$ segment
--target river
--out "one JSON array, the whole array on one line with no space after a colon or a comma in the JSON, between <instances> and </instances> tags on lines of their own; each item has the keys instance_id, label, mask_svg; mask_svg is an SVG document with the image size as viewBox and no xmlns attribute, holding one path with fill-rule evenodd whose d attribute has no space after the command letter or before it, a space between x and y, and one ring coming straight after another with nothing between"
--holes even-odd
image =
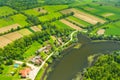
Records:
<instances>
[{"instance_id":1,"label":"river","mask_svg":"<svg viewBox=\"0 0 120 80\"><path fill-rule=\"evenodd\" d=\"M120 44L119 42L111 41L93 41L86 36L79 34L78 37L78 45L79 43L82 44L81 47L77 48L72 47L62 52L62 54L68 54L66 55L58 61L55 61L54 65L51 67L53 67L53 71L49 73L48 78L47 76L47 80L72 80L72 79L75 75L76 73L81 71L88 66L88 57L91 55L100 53L101 54L105 53L109 53L113 51L118 50L120 49Z\"/></svg>"}]
</instances>

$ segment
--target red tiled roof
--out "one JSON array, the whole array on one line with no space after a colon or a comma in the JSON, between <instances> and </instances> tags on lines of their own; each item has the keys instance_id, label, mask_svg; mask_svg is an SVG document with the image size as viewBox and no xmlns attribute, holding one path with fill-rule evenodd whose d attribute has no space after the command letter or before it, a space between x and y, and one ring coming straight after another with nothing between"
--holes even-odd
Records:
<instances>
[{"instance_id":1,"label":"red tiled roof","mask_svg":"<svg viewBox=\"0 0 120 80\"><path fill-rule=\"evenodd\" d=\"M19 74L20 72L21 77L26 77L29 73L31 70L30 68L26 68L22 70L20 70Z\"/></svg>"}]
</instances>

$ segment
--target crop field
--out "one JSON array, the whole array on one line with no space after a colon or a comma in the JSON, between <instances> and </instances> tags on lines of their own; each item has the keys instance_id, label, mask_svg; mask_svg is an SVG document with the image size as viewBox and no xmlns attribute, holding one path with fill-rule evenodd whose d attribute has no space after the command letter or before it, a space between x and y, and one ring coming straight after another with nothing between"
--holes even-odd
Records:
<instances>
[{"instance_id":1,"label":"crop field","mask_svg":"<svg viewBox=\"0 0 120 80\"><path fill-rule=\"evenodd\" d=\"M12 42L12 41L6 38L7 37L0 36L0 48L2 48L8 44Z\"/></svg>"},{"instance_id":2,"label":"crop field","mask_svg":"<svg viewBox=\"0 0 120 80\"><path fill-rule=\"evenodd\" d=\"M95 16L82 11L83 10L77 9L70 9L76 14L74 16L79 18L91 24L97 24L98 22L103 23L106 21L102 19Z\"/></svg>"},{"instance_id":3,"label":"crop field","mask_svg":"<svg viewBox=\"0 0 120 80\"><path fill-rule=\"evenodd\" d=\"M14 41L24 36L17 32L13 32L5 35L3 35L3 36L12 41Z\"/></svg>"},{"instance_id":4,"label":"crop field","mask_svg":"<svg viewBox=\"0 0 120 80\"><path fill-rule=\"evenodd\" d=\"M38 26L34 26L29 28L32 29L34 32L41 31L41 30Z\"/></svg>"},{"instance_id":5,"label":"crop field","mask_svg":"<svg viewBox=\"0 0 120 80\"><path fill-rule=\"evenodd\" d=\"M68 17L67 19L83 27L86 27L92 25L76 17L72 16Z\"/></svg>"},{"instance_id":6,"label":"crop field","mask_svg":"<svg viewBox=\"0 0 120 80\"><path fill-rule=\"evenodd\" d=\"M1 7L0 8L0 17L11 15L14 15L12 14L17 13L17 11L9 7L5 6Z\"/></svg>"},{"instance_id":7,"label":"crop field","mask_svg":"<svg viewBox=\"0 0 120 80\"><path fill-rule=\"evenodd\" d=\"M110 6L101 6L94 4L89 4L88 6L84 5L86 6L82 6L82 8L94 14L96 14L102 16L111 20L120 19L120 14L119 16L120 10L118 7Z\"/></svg>"},{"instance_id":8,"label":"crop field","mask_svg":"<svg viewBox=\"0 0 120 80\"><path fill-rule=\"evenodd\" d=\"M20 25L18 24L15 24L11 25L0 28L0 33L4 33L7 32L12 29L16 29L19 25L20 28Z\"/></svg>"},{"instance_id":9,"label":"crop field","mask_svg":"<svg viewBox=\"0 0 120 80\"><path fill-rule=\"evenodd\" d=\"M24 36L32 34L32 33L29 29L25 28L18 31L21 35L23 35Z\"/></svg>"},{"instance_id":10,"label":"crop field","mask_svg":"<svg viewBox=\"0 0 120 80\"><path fill-rule=\"evenodd\" d=\"M50 21L54 19L54 18L58 18L62 16L62 14L58 12L54 13L51 13L47 15L39 17L39 20L42 22Z\"/></svg>"},{"instance_id":11,"label":"crop field","mask_svg":"<svg viewBox=\"0 0 120 80\"><path fill-rule=\"evenodd\" d=\"M25 14L30 15L38 16L43 13L47 13L47 11L40 7L39 8L29 9L24 11Z\"/></svg>"},{"instance_id":12,"label":"crop field","mask_svg":"<svg viewBox=\"0 0 120 80\"><path fill-rule=\"evenodd\" d=\"M78 26L77 26L70 22L64 19L63 19L59 21L61 21L61 22L69 26L74 29L78 30L82 30L82 28L81 28Z\"/></svg>"},{"instance_id":13,"label":"crop field","mask_svg":"<svg viewBox=\"0 0 120 80\"><path fill-rule=\"evenodd\" d=\"M43 8L47 11L51 13L51 12L55 12L61 10L68 8L68 5L53 5L49 6L43 6Z\"/></svg>"},{"instance_id":14,"label":"crop field","mask_svg":"<svg viewBox=\"0 0 120 80\"><path fill-rule=\"evenodd\" d=\"M22 26L23 27L29 24L26 22L26 19L27 17L21 14L17 14L6 18L4 18L0 19L0 28L3 27L15 24L18 24Z\"/></svg>"}]
</instances>

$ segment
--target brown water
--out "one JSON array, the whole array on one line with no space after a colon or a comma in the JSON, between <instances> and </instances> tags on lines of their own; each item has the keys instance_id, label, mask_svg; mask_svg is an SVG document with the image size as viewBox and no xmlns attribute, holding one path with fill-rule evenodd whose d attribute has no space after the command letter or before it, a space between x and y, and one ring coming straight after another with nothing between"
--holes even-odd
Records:
<instances>
[{"instance_id":1,"label":"brown water","mask_svg":"<svg viewBox=\"0 0 120 80\"><path fill-rule=\"evenodd\" d=\"M66 55L61 59L59 60L61 61L56 61L53 67L53 71L50 73L49 74L47 80L72 80L72 79L75 75L77 72L81 71L88 66L88 59L87 61L88 56L95 54L102 53L109 53L113 51L118 50L120 49L120 44L119 42L109 41L101 41L93 42L88 38L87 37L82 35L78 35L79 43L82 43L82 46L81 47L77 49L73 48L73 47L68 49L68 50L61 52L64 54L68 54Z\"/></svg>"}]
</instances>

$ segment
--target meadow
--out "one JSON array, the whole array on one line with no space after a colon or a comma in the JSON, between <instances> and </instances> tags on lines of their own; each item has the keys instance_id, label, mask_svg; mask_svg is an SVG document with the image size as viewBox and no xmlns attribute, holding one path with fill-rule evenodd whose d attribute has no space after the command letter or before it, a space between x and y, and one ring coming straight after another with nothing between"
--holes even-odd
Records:
<instances>
[{"instance_id":1,"label":"meadow","mask_svg":"<svg viewBox=\"0 0 120 80\"><path fill-rule=\"evenodd\" d=\"M1 7L0 8L0 17L4 17L9 15L13 15L13 14L17 13L17 11L9 7L5 6Z\"/></svg>"}]
</instances>

